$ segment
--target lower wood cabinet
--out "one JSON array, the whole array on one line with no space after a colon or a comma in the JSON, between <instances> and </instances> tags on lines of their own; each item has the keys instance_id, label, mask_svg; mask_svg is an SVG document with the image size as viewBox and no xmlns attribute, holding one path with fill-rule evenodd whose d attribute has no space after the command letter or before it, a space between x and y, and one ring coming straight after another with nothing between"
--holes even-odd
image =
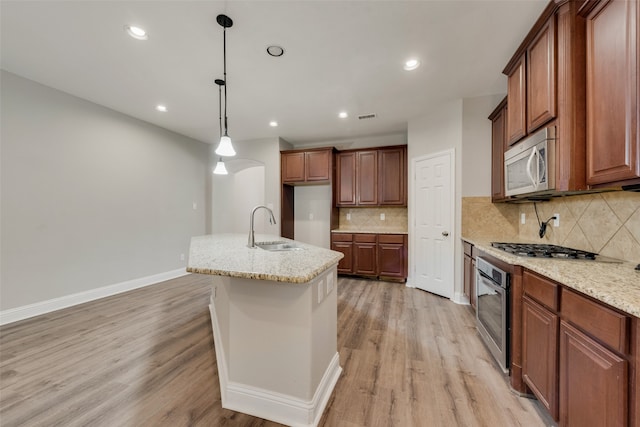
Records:
<instances>
[{"instance_id":1,"label":"lower wood cabinet","mask_svg":"<svg viewBox=\"0 0 640 427\"><path fill-rule=\"evenodd\" d=\"M471 306L474 310L476 309L475 282L475 257L473 253L475 246L463 240L464 255L463 256L463 290L464 294L469 300Z\"/></svg>"},{"instance_id":2,"label":"lower wood cabinet","mask_svg":"<svg viewBox=\"0 0 640 427\"><path fill-rule=\"evenodd\" d=\"M405 281L407 274L407 236L403 234L342 233L332 233L331 242L331 249L343 253L345 257L338 263L338 274L359 275L393 281Z\"/></svg>"},{"instance_id":3,"label":"lower wood cabinet","mask_svg":"<svg viewBox=\"0 0 640 427\"><path fill-rule=\"evenodd\" d=\"M377 274L377 234L354 234L354 274L376 276Z\"/></svg>"},{"instance_id":4,"label":"lower wood cabinet","mask_svg":"<svg viewBox=\"0 0 640 427\"><path fill-rule=\"evenodd\" d=\"M532 272L526 270L522 276L524 294L522 301L522 379L561 427L570 426L586 427L639 425L637 412L638 388L635 384L640 361L638 357L639 344L632 345L634 335L628 331L637 331L640 320L627 315Z\"/></svg>"},{"instance_id":5,"label":"lower wood cabinet","mask_svg":"<svg viewBox=\"0 0 640 427\"><path fill-rule=\"evenodd\" d=\"M627 426L628 402L628 362L565 321L561 321L560 330L560 425L585 427L594 426Z\"/></svg>"},{"instance_id":6,"label":"lower wood cabinet","mask_svg":"<svg viewBox=\"0 0 640 427\"><path fill-rule=\"evenodd\" d=\"M558 395L557 366L559 316L526 296L523 299L523 311L522 315L523 335L522 363L523 379L539 400L547 409L554 419L558 420Z\"/></svg>"}]
</instances>

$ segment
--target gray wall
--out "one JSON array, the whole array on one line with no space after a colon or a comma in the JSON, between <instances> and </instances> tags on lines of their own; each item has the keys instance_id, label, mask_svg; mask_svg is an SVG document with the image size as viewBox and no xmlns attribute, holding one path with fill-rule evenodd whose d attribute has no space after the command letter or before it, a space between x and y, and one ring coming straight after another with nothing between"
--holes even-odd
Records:
<instances>
[{"instance_id":1,"label":"gray wall","mask_svg":"<svg viewBox=\"0 0 640 427\"><path fill-rule=\"evenodd\" d=\"M1 78L1 264L0 309L5 310L186 267L181 254L187 255L191 236L205 234L209 201L206 197L210 168L208 162L210 146L3 71Z\"/></svg>"}]
</instances>

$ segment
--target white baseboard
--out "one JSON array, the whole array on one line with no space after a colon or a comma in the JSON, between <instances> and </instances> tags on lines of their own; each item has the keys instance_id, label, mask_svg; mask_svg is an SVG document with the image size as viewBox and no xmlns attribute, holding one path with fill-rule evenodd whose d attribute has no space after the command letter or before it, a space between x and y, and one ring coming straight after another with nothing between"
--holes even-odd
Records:
<instances>
[{"instance_id":1,"label":"white baseboard","mask_svg":"<svg viewBox=\"0 0 640 427\"><path fill-rule=\"evenodd\" d=\"M131 280L86 291L52 299L31 304L6 310L0 312L0 326L65 308L136 289L179 277L190 274L183 268L166 272Z\"/></svg>"},{"instance_id":2,"label":"white baseboard","mask_svg":"<svg viewBox=\"0 0 640 427\"><path fill-rule=\"evenodd\" d=\"M339 365L339 355L337 351L325 372L311 400L307 401L291 396L230 381L227 383L226 398L222 405L224 408L248 414L294 427L314 427L318 425L326 405L343 369Z\"/></svg>"},{"instance_id":3,"label":"white baseboard","mask_svg":"<svg viewBox=\"0 0 640 427\"><path fill-rule=\"evenodd\" d=\"M454 298L451 300L455 303L461 305L469 305L470 303L468 298L464 293L456 292L454 294Z\"/></svg>"}]
</instances>

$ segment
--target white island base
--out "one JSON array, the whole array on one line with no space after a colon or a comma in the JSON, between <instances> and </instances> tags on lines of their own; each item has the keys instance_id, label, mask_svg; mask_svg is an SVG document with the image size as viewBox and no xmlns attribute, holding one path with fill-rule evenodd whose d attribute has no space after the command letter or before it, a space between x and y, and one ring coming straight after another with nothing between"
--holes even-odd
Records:
<instances>
[{"instance_id":1,"label":"white island base","mask_svg":"<svg viewBox=\"0 0 640 427\"><path fill-rule=\"evenodd\" d=\"M289 283L214 275L210 308L223 407L292 426L317 426L341 371L337 349L337 275L335 264L306 283Z\"/></svg>"}]
</instances>

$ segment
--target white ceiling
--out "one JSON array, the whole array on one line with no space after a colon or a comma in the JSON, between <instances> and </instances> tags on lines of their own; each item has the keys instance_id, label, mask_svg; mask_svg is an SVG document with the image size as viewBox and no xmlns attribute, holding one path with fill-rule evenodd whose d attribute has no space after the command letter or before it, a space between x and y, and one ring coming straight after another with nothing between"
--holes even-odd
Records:
<instances>
[{"instance_id":1,"label":"white ceiling","mask_svg":"<svg viewBox=\"0 0 640 427\"><path fill-rule=\"evenodd\" d=\"M235 141L279 136L296 145L406 132L408 120L425 114L447 100L506 92L506 79L500 72L545 6L548 0L302 1L17 1L0 0L1 65L3 69L201 141L212 143L218 139L218 92L213 80L222 77L222 28L216 22L216 15L226 13L235 23L227 32L227 53L229 134ZM141 26L150 33L147 42L129 38L123 28L126 23ZM402 64L408 57L418 57L423 65L414 72L403 71ZM265 54L267 45L278 44L286 50L284 56L276 59ZM167 105L169 111L163 114L153 109L159 102ZM376 119L358 120L356 115L376 113ZM341 109L351 113L346 121L336 118ZM280 123L276 129L268 126L270 119Z\"/></svg>"}]
</instances>

